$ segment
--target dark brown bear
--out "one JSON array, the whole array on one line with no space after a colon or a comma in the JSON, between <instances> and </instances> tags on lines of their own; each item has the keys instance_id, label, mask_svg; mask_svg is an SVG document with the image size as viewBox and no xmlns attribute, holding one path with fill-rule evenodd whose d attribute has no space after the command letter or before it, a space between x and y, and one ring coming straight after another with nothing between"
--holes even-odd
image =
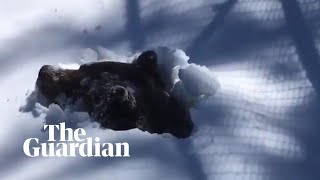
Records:
<instances>
[{"instance_id":1,"label":"dark brown bear","mask_svg":"<svg viewBox=\"0 0 320 180\"><path fill-rule=\"evenodd\" d=\"M153 133L170 133L179 138L185 138L190 136L193 129L193 125L188 108L184 105L180 103L164 90L165 87L157 71L157 54L152 51L146 51L134 60L132 64L115 62L99 62L84 64L77 70L65 70L46 65L41 68L39 74L36 85L39 91L48 99L48 104L56 103L64 109L64 104L56 100L59 95L64 94L67 98L69 103L74 103L83 99L85 109L102 127L117 130L124 130L136 128Z\"/></svg>"}]
</instances>

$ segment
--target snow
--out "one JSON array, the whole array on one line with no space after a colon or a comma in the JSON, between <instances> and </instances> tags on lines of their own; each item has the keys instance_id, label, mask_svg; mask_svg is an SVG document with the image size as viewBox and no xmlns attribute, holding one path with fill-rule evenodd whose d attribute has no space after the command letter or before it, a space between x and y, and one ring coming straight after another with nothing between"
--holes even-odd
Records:
<instances>
[{"instance_id":1,"label":"snow","mask_svg":"<svg viewBox=\"0 0 320 180\"><path fill-rule=\"evenodd\" d=\"M0 177L5 180L70 179L176 179L254 180L263 179L319 179L320 175L318 171L319 163L319 102L314 89L306 76L306 72L301 65L296 47L287 30L281 7L280 1L267 2L258 0L237 2L227 16L223 17L217 10L221 1L213 2L209 0L189 1L184 0L174 1L169 0L163 1L150 0L146 1L72 0L67 1L53 0L6 1L2 0L0 10L0 80L1 86L0 95ZM157 51L162 51L164 68L172 69L176 64L175 73L165 77L176 82L179 68L192 69L184 76L186 84L193 93L200 94L208 92L193 91L194 84L208 87L214 95L196 104L192 110L192 117L197 127L193 135L185 140L179 140L169 135L153 135L136 129L118 132L110 130L102 130L93 125L83 124L89 136L99 136L102 142L129 142L131 150L131 157L127 159L80 158L28 158L23 154L22 145L27 138L36 137L45 142L47 134L41 130L45 121L77 120L86 121L85 114L75 114L63 112L56 106L52 105L47 109L36 105L35 113L41 116L35 117L30 113L21 113L18 108L25 104L26 97L33 91L38 71L42 65L47 64L76 69L81 63L99 60L115 59L127 63L144 50L166 46ZM311 13L310 22L316 24L318 17L316 13ZM300 0L300 5L306 7L313 6L309 1ZM221 87L215 92L210 88L218 86L212 79L217 79ZM319 33L315 33L315 41L319 47ZM202 76L197 76L199 70Z\"/></svg>"}]
</instances>

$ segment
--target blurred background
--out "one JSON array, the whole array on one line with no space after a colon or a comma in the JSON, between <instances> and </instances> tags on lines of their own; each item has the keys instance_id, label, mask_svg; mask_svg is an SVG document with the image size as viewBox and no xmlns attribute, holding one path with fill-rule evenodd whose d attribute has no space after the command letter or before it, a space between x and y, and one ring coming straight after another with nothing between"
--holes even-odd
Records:
<instances>
[{"instance_id":1,"label":"blurred background","mask_svg":"<svg viewBox=\"0 0 320 180\"><path fill-rule=\"evenodd\" d=\"M320 0L199 0L195 1L179 0L121 0L117 1L105 0L44 0L12 1L0 0L0 120L1 124L0 139L0 179L31 179L136 179L253 180L318 180L320 176L320 145L319 141L320 129L319 95L320 91ZM190 58L190 62L206 66L217 75L221 88L217 94L190 111L197 128L193 136L185 140L178 140L171 137L152 135L135 130L123 132L104 131L97 129L88 129L89 135L105 137L104 141L129 141L132 155L131 159L64 158L28 158L23 154L22 145L25 139L32 137L47 137L40 130L45 117L34 118L31 114L22 114L18 110L33 89L39 68L44 64L73 63L85 58L86 54L93 52L98 60L105 56L99 51L104 48L121 55L127 56L158 46L183 49Z\"/></svg>"}]
</instances>

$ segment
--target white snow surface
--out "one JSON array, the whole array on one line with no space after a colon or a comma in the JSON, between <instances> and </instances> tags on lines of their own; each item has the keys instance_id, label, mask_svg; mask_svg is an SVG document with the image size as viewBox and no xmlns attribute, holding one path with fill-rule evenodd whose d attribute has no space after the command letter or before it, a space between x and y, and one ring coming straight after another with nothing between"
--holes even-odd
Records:
<instances>
[{"instance_id":1,"label":"white snow surface","mask_svg":"<svg viewBox=\"0 0 320 180\"><path fill-rule=\"evenodd\" d=\"M117 1L103 0L30 0L26 1L12 0L8 1L0 0L0 95L0 119L1 123L0 140L0 180L45 180L67 179L81 180L124 179L139 180L143 179L202 180L248 180L319 179L319 119L318 102L315 91L307 78L292 40L288 34L278 34L270 31L279 28L287 29L279 1L239 0L225 17L224 22L215 26L215 17L220 18L217 4L225 2L206 0L193 1L181 0L172 1L140 0L121 0ZM196 94L211 93L212 87L217 87L216 78L220 85L216 94L201 102L191 109L192 117L197 129L189 139L179 140L169 135L155 135L135 129L127 131L100 130L93 124L83 124L89 136L99 136L102 142L129 142L131 157L122 159L100 158L30 158L24 155L22 148L23 142L28 138L37 137L44 141L47 137L47 132L41 131L46 118L55 121L68 120L86 122L88 117L84 114L62 113L58 106L52 105L47 109L36 105L37 110L41 115L36 118L30 113L21 113L19 109L33 90L37 74L41 66L47 64L76 69L80 64L92 61L116 59L123 62L127 62L144 50L155 48L163 61L162 73L168 67L189 69L181 74L181 78L188 90ZM176 81L177 71L166 78Z\"/></svg>"}]
</instances>

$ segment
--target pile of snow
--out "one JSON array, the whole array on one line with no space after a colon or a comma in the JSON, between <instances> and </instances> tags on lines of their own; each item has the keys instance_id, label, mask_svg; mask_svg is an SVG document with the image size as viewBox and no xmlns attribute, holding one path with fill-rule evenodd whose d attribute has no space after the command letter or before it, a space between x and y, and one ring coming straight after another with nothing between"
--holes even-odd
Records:
<instances>
[{"instance_id":1,"label":"pile of snow","mask_svg":"<svg viewBox=\"0 0 320 180\"><path fill-rule=\"evenodd\" d=\"M185 54L185 52L179 49L171 49L167 47L160 47L153 50L158 53L158 57L159 71L160 75L172 94L181 101L188 104L193 105L198 101L204 97L208 97L214 95L220 86L217 79L213 72L208 69L207 67L198 65L193 63L188 63L190 58Z\"/></svg>"}]
</instances>

